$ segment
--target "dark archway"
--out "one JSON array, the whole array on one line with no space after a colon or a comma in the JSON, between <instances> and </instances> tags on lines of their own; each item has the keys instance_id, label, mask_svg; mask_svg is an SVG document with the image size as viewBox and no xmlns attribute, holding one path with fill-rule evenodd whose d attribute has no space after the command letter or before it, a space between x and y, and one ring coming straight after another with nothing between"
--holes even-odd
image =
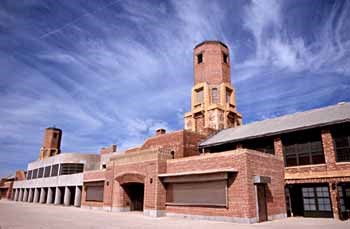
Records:
<instances>
[{"instance_id":1,"label":"dark archway","mask_svg":"<svg viewBox=\"0 0 350 229\"><path fill-rule=\"evenodd\" d=\"M133 211L143 211L144 195L144 184L142 183L126 183L122 185L122 186L128 198L128 201L130 206L130 210Z\"/></svg>"}]
</instances>

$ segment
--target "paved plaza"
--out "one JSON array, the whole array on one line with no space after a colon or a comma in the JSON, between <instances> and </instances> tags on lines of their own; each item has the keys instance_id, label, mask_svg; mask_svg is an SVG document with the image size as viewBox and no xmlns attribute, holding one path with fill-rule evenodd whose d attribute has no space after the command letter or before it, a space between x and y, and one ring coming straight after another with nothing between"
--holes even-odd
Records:
<instances>
[{"instance_id":1,"label":"paved plaza","mask_svg":"<svg viewBox=\"0 0 350 229\"><path fill-rule=\"evenodd\" d=\"M341 221L330 219L300 218L290 218L283 220L279 220L256 224L239 224L224 222L220 222L167 217L155 218L145 217L140 212L114 213L94 210L90 210L72 207L68 207L17 202L13 202L4 200L0 200L0 229L25 228L31 228L35 229L44 228L74 228L78 229L83 228L119 228L138 229L145 228L154 229L167 228L172 229L187 228L210 229L208 228L223 229L233 228L238 229L246 229L253 228L268 229L280 228L287 229L291 228L324 229L329 228L333 229L350 228L350 221Z\"/></svg>"}]
</instances>

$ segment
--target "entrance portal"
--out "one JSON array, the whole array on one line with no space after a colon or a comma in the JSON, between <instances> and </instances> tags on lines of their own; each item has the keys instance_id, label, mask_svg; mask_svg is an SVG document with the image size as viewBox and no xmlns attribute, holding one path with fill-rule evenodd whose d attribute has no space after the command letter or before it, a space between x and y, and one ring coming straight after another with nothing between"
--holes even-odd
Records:
<instances>
[{"instance_id":1,"label":"entrance portal","mask_svg":"<svg viewBox=\"0 0 350 229\"><path fill-rule=\"evenodd\" d=\"M257 196L258 218L258 222L268 221L267 207L266 198L265 184L256 184Z\"/></svg>"},{"instance_id":2,"label":"entrance portal","mask_svg":"<svg viewBox=\"0 0 350 229\"><path fill-rule=\"evenodd\" d=\"M142 183L126 183L128 184L124 184L123 187L127 195L129 200L130 210L133 211L143 211L144 193L144 184Z\"/></svg>"}]
</instances>

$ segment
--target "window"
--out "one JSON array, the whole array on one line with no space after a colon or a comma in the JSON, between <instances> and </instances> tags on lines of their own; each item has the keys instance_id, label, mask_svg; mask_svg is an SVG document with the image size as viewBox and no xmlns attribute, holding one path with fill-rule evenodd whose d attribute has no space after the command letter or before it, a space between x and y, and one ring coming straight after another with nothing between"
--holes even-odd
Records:
<instances>
[{"instance_id":1,"label":"window","mask_svg":"<svg viewBox=\"0 0 350 229\"><path fill-rule=\"evenodd\" d=\"M329 195L328 187L326 186L318 186L316 187L303 187L302 190L303 200L304 210L307 211L331 211L331 205Z\"/></svg>"},{"instance_id":2,"label":"window","mask_svg":"<svg viewBox=\"0 0 350 229\"><path fill-rule=\"evenodd\" d=\"M104 183L103 181L101 182L97 182L85 183L86 197L86 201L92 201L103 202L103 197Z\"/></svg>"},{"instance_id":3,"label":"window","mask_svg":"<svg viewBox=\"0 0 350 229\"><path fill-rule=\"evenodd\" d=\"M42 168L39 168L38 173L38 178L42 178L43 176L44 170L43 166Z\"/></svg>"},{"instance_id":4,"label":"window","mask_svg":"<svg viewBox=\"0 0 350 229\"><path fill-rule=\"evenodd\" d=\"M230 89L226 89L226 103L231 103L231 97L232 91Z\"/></svg>"},{"instance_id":5,"label":"window","mask_svg":"<svg viewBox=\"0 0 350 229\"><path fill-rule=\"evenodd\" d=\"M218 181L214 181L183 183L169 183L167 186L167 204L172 205L183 205L206 206L226 206L226 192L227 180L222 180Z\"/></svg>"},{"instance_id":6,"label":"window","mask_svg":"<svg viewBox=\"0 0 350 229\"><path fill-rule=\"evenodd\" d=\"M50 175L51 166L47 166L46 168L45 166L44 177L49 177Z\"/></svg>"},{"instance_id":7,"label":"window","mask_svg":"<svg viewBox=\"0 0 350 229\"><path fill-rule=\"evenodd\" d=\"M35 169L33 170L32 179L36 179L38 176L38 169Z\"/></svg>"},{"instance_id":8,"label":"window","mask_svg":"<svg viewBox=\"0 0 350 229\"><path fill-rule=\"evenodd\" d=\"M58 137L58 133L53 133L53 138L57 138Z\"/></svg>"},{"instance_id":9,"label":"window","mask_svg":"<svg viewBox=\"0 0 350 229\"><path fill-rule=\"evenodd\" d=\"M271 138L264 138L260 139L256 139L248 141L246 141L242 143L242 147L245 148L251 149L265 153L272 154L274 154L274 146L273 139Z\"/></svg>"},{"instance_id":10,"label":"window","mask_svg":"<svg viewBox=\"0 0 350 229\"><path fill-rule=\"evenodd\" d=\"M203 62L203 54L198 54L197 57L197 63L199 64Z\"/></svg>"},{"instance_id":11,"label":"window","mask_svg":"<svg viewBox=\"0 0 350 229\"><path fill-rule=\"evenodd\" d=\"M199 104L203 103L204 97L204 95L203 88L196 90L196 104Z\"/></svg>"},{"instance_id":12,"label":"window","mask_svg":"<svg viewBox=\"0 0 350 229\"><path fill-rule=\"evenodd\" d=\"M33 179L32 178L32 170L29 170L27 174L27 180Z\"/></svg>"},{"instance_id":13,"label":"window","mask_svg":"<svg viewBox=\"0 0 350 229\"><path fill-rule=\"evenodd\" d=\"M320 131L305 131L291 134L284 136L282 140L284 149L285 163L286 166L294 166L314 164L320 164L325 163L325 161L321 139L321 135Z\"/></svg>"},{"instance_id":14,"label":"window","mask_svg":"<svg viewBox=\"0 0 350 229\"><path fill-rule=\"evenodd\" d=\"M336 153L336 158L337 162L343 162L350 161L350 125L344 125L342 126L337 128L333 130L332 131L333 140Z\"/></svg>"},{"instance_id":15,"label":"window","mask_svg":"<svg viewBox=\"0 0 350 229\"><path fill-rule=\"evenodd\" d=\"M211 96L211 103L214 104L219 103L219 96L218 89L216 88L212 88L211 93L212 91Z\"/></svg>"},{"instance_id":16,"label":"window","mask_svg":"<svg viewBox=\"0 0 350 229\"><path fill-rule=\"evenodd\" d=\"M79 173L83 172L84 164L72 163L64 163L66 164L61 164L60 175L66 175Z\"/></svg>"},{"instance_id":17,"label":"window","mask_svg":"<svg viewBox=\"0 0 350 229\"><path fill-rule=\"evenodd\" d=\"M57 176L58 175L59 165L60 164L56 164L52 166L51 176Z\"/></svg>"},{"instance_id":18,"label":"window","mask_svg":"<svg viewBox=\"0 0 350 229\"><path fill-rule=\"evenodd\" d=\"M102 164L102 168L105 169L106 169L106 164Z\"/></svg>"},{"instance_id":19,"label":"window","mask_svg":"<svg viewBox=\"0 0 350 229\"><path fill-rule=\"evenodd\" d=\"M224 63L228 63L228 55L225 53L223 53L223 61Z\"/></svg>"}]
</instances>

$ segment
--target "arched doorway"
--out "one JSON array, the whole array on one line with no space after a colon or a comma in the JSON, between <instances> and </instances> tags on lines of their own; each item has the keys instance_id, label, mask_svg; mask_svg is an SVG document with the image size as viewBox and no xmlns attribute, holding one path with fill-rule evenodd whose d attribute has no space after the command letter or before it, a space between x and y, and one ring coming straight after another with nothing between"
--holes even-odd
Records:
<instances>
[{"instance_id":1,"label":"arched doorway","mask_svg":"<svg viewBox=\"0 0 350 229\"><path fill-rule=\"evenodd\" d=\"M144 184L142 183L126 183L122 185L122 186L128 198L127 197L130 206L130 210L133 211L143 211L144 195Z\"/></svg>"}]
</instances>

